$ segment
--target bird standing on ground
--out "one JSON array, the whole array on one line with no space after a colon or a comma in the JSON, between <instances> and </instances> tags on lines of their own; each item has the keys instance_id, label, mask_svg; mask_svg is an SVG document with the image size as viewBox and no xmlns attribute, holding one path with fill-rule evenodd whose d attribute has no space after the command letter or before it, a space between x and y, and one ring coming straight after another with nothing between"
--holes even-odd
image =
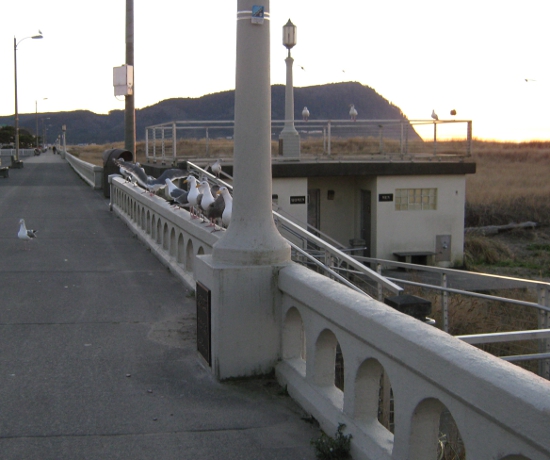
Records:
<instances>
[{"instance_id":1,"label":"bird standing on ground","mask_svg":"<svg viewBox=\"0 0 550 460\"><path fill-rule=\"evenodd\" d=\"M352 121L356 121L358 113L356 109L355 108L354 104L351 104L349 114Z\"/></svg>"},{"instance_id":2,"label":"bird standing on ground","mask_svg":"<svg viewBox=\"0 0 550 460\"><path fill-rule=\"evenodd\" d=\"M435 110L432 110L431 118L436 121L440 120L439 119L438 116L435 112Z\"/></svg>"},{"instance_id":3,"label":"bird standing on ground","mask_svg":"<svg viewBox=\"0 0 550 460\"><path fill-rule=\"evenodd\" d=\"M307 122L309 118L310 114L310 112L307 107L308 106L305 106L302 112L302 116L305 121Z\"/></svg>"},{"instance_id":4,"label":"bird standing on ground","mask_svg":"<svg viewBox=\"0 0 550 460\"><path fill-rule=\"evenodd\" d=\"M19 222L20 225L18 233L18 238L27 242L37 237L36 233L38 232L35 230L29 230L27 229L25 224L25 220L21 218Z\"/></svg>"}]
</instances>

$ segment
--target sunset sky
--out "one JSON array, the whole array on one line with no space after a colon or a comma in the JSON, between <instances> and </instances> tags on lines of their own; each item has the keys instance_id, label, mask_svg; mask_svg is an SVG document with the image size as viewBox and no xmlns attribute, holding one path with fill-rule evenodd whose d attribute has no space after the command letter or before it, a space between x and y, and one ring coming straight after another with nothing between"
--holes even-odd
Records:
<instances>
[{"instance_id":1,"label":"sunset sky","mask_svg":"<svg viewBox=\"0 0 550 460\"><path fill-rule=\"evenodd\" d=\"M429 119L433 108L443 118L450 118L449 111L455 108L458 119L472 119L475 138L517 141L550 140L550 29L547 24L550 13L549 0L527 0L523 2L504 0L461 1L421 0L390 0L378 2L343 0L334 3L308 0L271 0L271 84L284 83L286 50L282 44L282 27L289 18L298 26L298 43L293 50L295 87L301 87L346 81L357 81L372 88L401 109L409 119ZM83 109L101 113L124 108L124 100L115 98L112 85L112 68L123 64L125 59L125 0L96 0L90 3L67 0L20 0L3 4L0 34L0 54L3 64L0 73L0 116L14 114L13 38L21 39L36 34L39 29L45 34L42 40L25 39L17 45L19 113L44 112L69 111ZM136 109L174 97L195 97L235 88L235 37L237 0L215 0L200 2L162 0L134 0L135 18L135 55Z\"/></svg>"}]
</instances>

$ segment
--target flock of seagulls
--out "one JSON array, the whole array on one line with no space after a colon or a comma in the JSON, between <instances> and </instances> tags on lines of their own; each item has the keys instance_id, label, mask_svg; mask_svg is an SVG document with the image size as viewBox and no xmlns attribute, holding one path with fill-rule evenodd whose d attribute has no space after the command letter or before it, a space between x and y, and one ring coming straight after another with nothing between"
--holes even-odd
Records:
<instances>
[{"instance_id":1,"label":"flock of seagulls","mask_svg":"<svg viewBox=\"0 0 550 460\"><path fill-rule=\"evenodd\" d=\"M227 188L216 185L211 186L206 179L197 180L197 178L180 169L169 169L165 171L156 179L147 175L139 163L132 163L117 159L113 159L115 163L119 168L123 176L127 177L129 181L140 186L152 195L159 190L166 188L172 205L180 208L188 207L192 219L200 218L216 231L220 229L215 222L221 222L220 228L227 228L230 224L232 212L232 196ZM213 164L208 166L218 178L222 171L221 160L219 159ZM179 188L172 182L177 179L184 179L184 183L188 185L188 190Z\"/></svg>"}]
</instances>

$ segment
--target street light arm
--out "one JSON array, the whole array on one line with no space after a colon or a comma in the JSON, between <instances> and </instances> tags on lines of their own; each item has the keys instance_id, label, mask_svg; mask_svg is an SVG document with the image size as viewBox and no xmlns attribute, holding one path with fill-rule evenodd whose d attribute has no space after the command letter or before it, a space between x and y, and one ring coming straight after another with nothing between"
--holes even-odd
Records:
<instances>
[{"instance_id":1,"label":"street light arm","mask_svg":"<svg viewBox=\"0 0 550 460\"><path fill-rule=\"evenodd\" d=\"M37 35L29 36L23 38L18 41L16 41L16 37L14 37L14 49L16 50L18 45L24 40L29 38L34 39L41 39L43 38L43 34L41 32Z\"/></svg>"}]
</instances>

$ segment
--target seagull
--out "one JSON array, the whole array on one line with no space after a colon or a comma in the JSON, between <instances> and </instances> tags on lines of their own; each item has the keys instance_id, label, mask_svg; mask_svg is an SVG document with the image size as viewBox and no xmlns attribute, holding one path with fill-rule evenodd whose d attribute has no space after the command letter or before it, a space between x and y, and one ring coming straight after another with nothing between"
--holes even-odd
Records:
<instances>
[{"instance_id":1,"label":"seagull","mask_svg":"<svg viewBox=\"0 0 550 460\"><path fill-rule=\"evenodd\" d=\"M188 202L190 206L190 213L192 218L196 218L195 213L195 208L198 204L197 201L199 194L197 182L195 176L190 175L185 179L184 183L189 183L189 191L187 197Z\"/></svg>"},{"instance_id":2,"label":"seagull","mask_svg":"<svg viewBox=\"0 0 550 460\"><path fill-rule=\"evenodd\" d=\"M358 113L356 109L355 108L354 104L351 104L349 114L352 121L356 121L356 120Z\"/></svg>"},{"instance_id":3,"label":"seagull","mask_svg":"<svg viewBox=\"0 0 550 460\"><path fill-rule=\"evenodd\" d=\"M204 214L207 219L209 218L210 207L214 204L215 200L212 194L209 183L205 180L200 182L198 189L201 197L197 201ZM210 226L214 225L211 220Z\"/></svg>"},{"instance_id":4,"label":"seagull","mask_svg":"<svg viewBox=\"0 0 550 460\"><path fill-rule=\"evenodd\" d=\"M217 159L215 163L210 166L211 171L217 176L215 177L219 177L221 172L222 172L221 159Z\"/></svg>"},{"instance_id":5,"label":"seagull","mask_svg":"<svg viewBox=\"0 0 550 460\"><path fill-rule=\"evenodd\" d=\"M439 119L438 116L435 112L435 110L432 110L431 118L435 120L436 121L440 120Z\"/></svg>"},{"instance_id":6,"label":"seagull","mask_svg":"<svg viewBox=\"0 0 550 460\"><path fill-rule=\"evenodd\" d=\"M165 182L168 189L168 194L174 202L180 204L178 205L183 205L188 204L187 195L188 195L188 191L181 189L173 184L172 180L167 178Z\"/></svg>"},{"instance_id":7,"label":"seagull","mask_svg":"<svg viewBox=\"0 0 550 460\"><path fill-rule=\"evenodd\" d=\"M309 118L310 114L309 109L308 111L307 106L305 106L302 112L302 116L305 121L307 122Z\"/></svg>"},{"instance_id":8,"label":"seagull","mask_svg":"<svg viewBox=\"0 0 550 460\"><path fill-rule=\"evenodd\" d=\"M143 168L137 163L130 163L116 159L112 159L119 168L124 170L132 176L140 186L146 189L151 195L158 190L166 186L165 180L168 179L173 180L187 177L187 173L180 169L167 169L157 178L147 176Z\"/></svg>"},{"instance_id":9,"label":"seagull","mask_svg":"<svg viewBox=\"0 0 550 460\"><path fill-rule=\"evenodd\" d=\"M20 225L18 233L18 238L27 242L37 237L36 232L38 231L34 230L28 230L26 227L24 219L21 218L19 222Z\"/></svg>"},{"instance_id":10,"label":"seagull","mask_svg":"<svg viewBox=\"0 0 550 460\"><path fill-rule=\"evenodd\" d=\"M233 200L231 195L226 187L222 187L218 190L217 194L222 196L225 204L224 210L222 214L222 222L225 227L228 227L230 223L232 215L232 202Z\"/></svg>"}]
</instances>

